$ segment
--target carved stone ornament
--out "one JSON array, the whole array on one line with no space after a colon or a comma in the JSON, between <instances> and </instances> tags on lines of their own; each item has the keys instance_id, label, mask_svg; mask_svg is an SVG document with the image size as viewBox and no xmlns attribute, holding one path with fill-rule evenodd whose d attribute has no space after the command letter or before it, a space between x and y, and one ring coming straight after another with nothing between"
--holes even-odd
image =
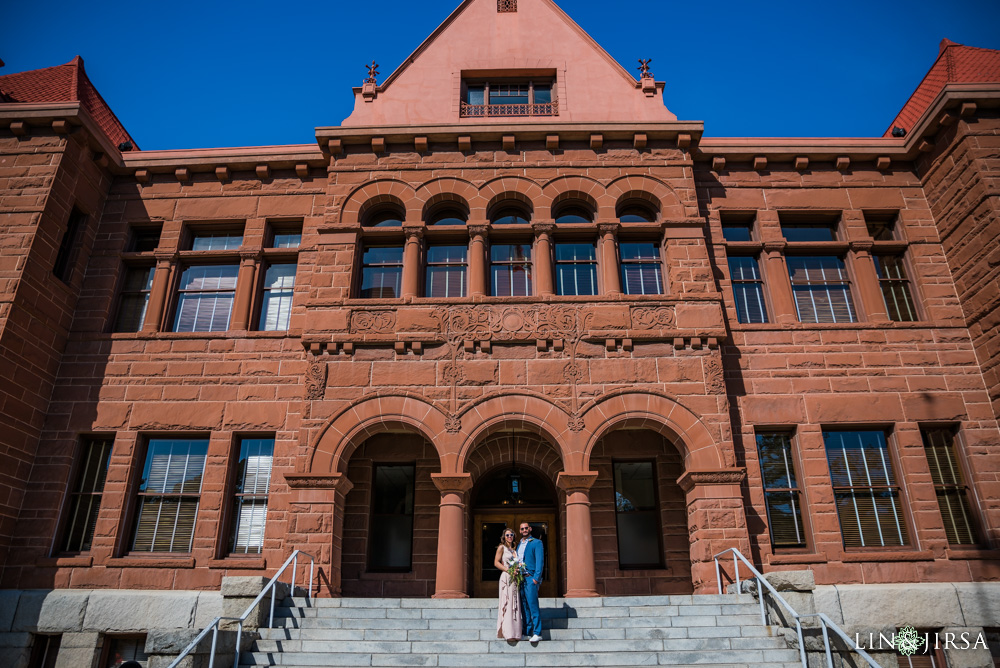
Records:
<instances>
[{"instance_id":1,"label":"carved stone ornament","mask_svg":"<svg viewBox=\"0 0 1000 668\"><path fill-rule=\"evenodd\" d=\"M453 434L458 433L461 429L461 421L458 416L453 414L449 414L445 420L445 428L447 432Z\"/></svg>"},{"instance_id":2,"label":"carved stone ornament","mask_svg":"<svg viewBox=\"0 0 1000 668\"><path fill-rule=\"evenodd\" d=\"M351 331L359 333L392 333L395 327L396 317L396 311L353 311L351 314Z\"/></svg>"},{"instance_id":3,"label":"carved stone ornament","mask_svg":"<svg viewBox=\"0 0 1000 668\"><path fill-rule=\"evenodd\" d=\"M442 374L443 380L448 384L460 383L464 377L461 365L454 363L448 363L443 367Z\"/></svg>"},{"instance_id":4,"label":"carved stone ornament","mask_svg":"<svg viewBox=\"0 0 1000 668\"><path fill-rule=\"evenodd\" d=\"M567 382L571 384L578 382L583 378L583 370L580 364L573 362L568 362L564 367L564 376Z\"/></svg>"},{"instance_id":5,"label":"carved stone ornament","mask_svg":"<svg viewBox=\"0 0 1000 668\"><path fill-rule=\"evenodd\" d=\"M312 361L309 366L306 373L305 386L305 393L306 399L313 400L319 400L324 397L327 383L328 366L325 361Z\"/></svg>"},{"instance_id":6,"label":"carved stone ornament","mask_svg":"<svg viewBox=\"0 0 1000 668\"><path fill-rule=\"evenodd\" d=\"M637 329L660 329L673 327L675 322L675 311L673 306L665 306L663 307L644 307L632 309L631 315L633 327Z\"/></svg>"},{"instance_id":7,"label":"carved stone ornament","mask_svg":"<svg viewBox=\"0 0 1000 668\"><path fill-rule=\"evenodd\" d=\"M556 486L566 492L585 492L589 491L599 476L598 472L589 471L587 472L574 473L558 472Z\"/></svg>"},{"instance_id":8,"label":"carved stone ornament","mask_svg":"<svg viewBox=\"0 0 1000 668\"><path fill-rule=\"evenodd\" d=\"M583 430L585 426L584 418L579 414L573 414L569 419L568 424L569 428L575 432L579 432Z\"/></svg>"},{"instance_id":9,"label":"carved stone ornament","mask_svg":"<svg viewBox=\"0 0 1000 668\"><path fill-rule=\"evenodd\" d=\"M466 339L527 340L554 338L570 338L579 330L578 311L575 307L555 306L481 306L477 307L460 307L449 310L447 317L447 330L454 336Z\"/></svg>"},{"instance_id":10,"label":"carved stone ornament","mask_svg":"<svg viewBox=\"0 0 1000 668\"><path fill-rule=\"evenodd\" d=\"M684 473L677 481L678 485L686 492L692 489L696 486L707 485L718 485L741 484L746 476L746 470L743 468L735 468L712 471L689 471Z\"/></svg>"},{"instance_id":11,"label":"carved stone ornament","mask_svg":"<svg viewBox=\"0 0 1000 668\"><path fill-rule=\"evenodd\" d=\"M706 390L710 394L723 394L725 390L724 374L722 365L719 359L713 356L706 358L704 369L705 375Z\"/></svg>"}]
</instances>

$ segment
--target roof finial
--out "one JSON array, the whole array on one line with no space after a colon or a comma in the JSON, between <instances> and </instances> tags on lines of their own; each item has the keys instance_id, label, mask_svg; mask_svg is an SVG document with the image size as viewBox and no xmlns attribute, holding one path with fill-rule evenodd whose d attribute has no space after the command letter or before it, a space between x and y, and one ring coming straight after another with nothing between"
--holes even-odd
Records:
<instances>
[{"instance_id":1,"label":"roof finial","mask_svg":"<svg viewBox=\"0 0 1000 668\"><path fill-rule=\"evenodd\" d=\"M368 70L368 76L365 81L365 83L377 84L378 69L378 65L373 58L372 65L365 65Z\"/></svg>"},{"instance_id":2,"label":"roof finial","mask_svg":"<svg viewBox=\"0 0 1000 668\"><path fill-rule=\"evenodd\" d=\"M639 68L640 72L642 78L652 78L653 76L652 71L651 73L649 65L652 61L652 59L639 59L638 61L640 64Z\"/></svg>"}]
</instances>

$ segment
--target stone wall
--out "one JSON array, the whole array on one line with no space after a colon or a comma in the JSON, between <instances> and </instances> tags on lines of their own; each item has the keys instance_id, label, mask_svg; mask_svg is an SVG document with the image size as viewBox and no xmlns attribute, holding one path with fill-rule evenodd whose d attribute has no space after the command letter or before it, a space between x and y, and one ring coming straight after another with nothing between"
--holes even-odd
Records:
<instances>
[{"instance_id":1,"label":"stone wall","mask_svg":"<svg viewBox=\"0 0 1000 668\"><path fill-rule=\"evenodd\" d=\"M952 125L941 127L934 141L935 148L918 164L954 281L996 416L1000 418L1000 250L997 246L1000 230L1000 188L996 175L1000 165L1000 116L995 111L984 109L966 117L955 118Z\"/></svg>"}]
</instances>

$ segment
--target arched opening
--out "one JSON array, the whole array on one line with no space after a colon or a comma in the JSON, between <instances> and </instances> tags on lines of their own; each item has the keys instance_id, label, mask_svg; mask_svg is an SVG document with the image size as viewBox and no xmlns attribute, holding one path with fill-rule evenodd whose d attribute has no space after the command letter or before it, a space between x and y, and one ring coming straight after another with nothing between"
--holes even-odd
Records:
<instances>
[{"instance_id":1,"label":"arched opening","mask_svg":"<svg viewBox=\"0 0 1000 668\"><path fill-rule=\"evenodd\" d=\"M345 498L342 546L342 595L358 597L431 597L435 591L439 497L430 475L441 470L437 451L422 435L404 432L377 434L364 441L349 457L346 474L353 487Z\"/></svg>"},{"instance_id":2,"label":"arched opening","mask_svg":"<svg viewBox=\"0 0 1000 668\"><path fill-rule=\"evenodd\" d=\"M616 215L621 223L651 223L656 221L657 217L657 212L650 202L634 198L630 198L619 203L617 207Z\"/></svg>"},{"instance_id":3,"label":"arched opening","mask_svg":"<svg viewBox=\"0 0 1000 668\"><path fill-rule=\"evenodd\" d=\"M569 199L560 203L554 207L553 212L554 220L556 224L564 225L573 224L588 224L593 222L595 214L595 209L590 203L580 200Z\"/></svg>"},{"instance_id":4,"label":"arched opening","mask_svg":"<svg viewBox=\"0 0 1000 668\"><path fill-rule=\"evenodd\" d=\"M373 207L363 215L362 220L363 227L402 227L405 216L403 208L397 205L389 204L387 205L380 205Z\"/></svg>"},{"instance_id":5,"label":"arched opening","mask_svg":"<svg viewBox=\"0 0 1000 668\"><path fill-rule=\"evenodd\" d=\"M525 225L530 224L531 214L529 207L518 201L504 201L493 208L490 213L490 220L493 225Z\"/></svg>"},{"instance_id":6,"label":"arched opening","mask_svg":"<svg viewBox=\"0 0 1000 668\"><path fill-rule=\"evenodd\" d=\"M428 226L462 226L466 225L468 218L468 212L461 207L455 202L448 202L435 207L429 211L426 222Z\"/></svg>"},{"instance_id":7,"label":"arched opening","mask_svg":"<svg viewBox=\"0 0 1000 668\"><path fill-rule=\"evenodd\" d=\"M542 541L545 555L545 570L541 592L542 597L557 596L560 589L560 564L562 560L559 529L560 499L554 484L555 476L561 467L560 459L554 448L544 439L536 434L524 432L509 432L488 437L469 454L468 469L473 475L474 486L470 493L470 596L487 598L496 596L500 572L494 565L495 554L505 527L514 528L515 534L522 521L532 525L533 537Z\"/></svg>"},{"instance_id":8,"label":"arched opening","mask_svg":"<svg viewBox=\"0 0 1000 668\"><path fill-rule=\"evenodd\" d=\"M620 428L607 433L595 446L590 459L590 468L599 474L590 494L597 589L601 595L642 595L689 594L693 592L691 569L686 496L676 481L684 472L683 459L679 451L667 438L654 430Z\"/></svg>"}]
</instances>

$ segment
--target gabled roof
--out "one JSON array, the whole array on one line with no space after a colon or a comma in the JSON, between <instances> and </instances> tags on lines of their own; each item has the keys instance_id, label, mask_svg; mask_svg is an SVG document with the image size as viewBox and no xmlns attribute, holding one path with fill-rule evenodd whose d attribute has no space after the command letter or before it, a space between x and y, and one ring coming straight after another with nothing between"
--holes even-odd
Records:
<instances>
[{"instance_id":1,"label":"gabled roof","mask_svg":"<svg viewBox=\"0 0 1000 668\"><path fill-rule=\"evenodd\" d=\"M944 38L940 44L938 57L933 65L883 136L891 136L892 128L897 125L909 133L946 85L952 83L967 83L1000 82L1000 51L996 50L961 45Z\"/></svg>"},{"instance_id":2,"label":"gabled roof","mask_svg":"<svg viewBox=\"0 0 1000 668\"><path fill-rule=\"evenodd\" d=\"M85 73L83 59L78 55L67 64L0 76L0 103L78 102L82 105L115 146L129 140L137 150L137 144L114 114Z\"/></svg>"},{"instance_id":3,"label":"gabled roof","mask_svg":"<svg viewBox=\"0 0 1000 668\"><path fill-rule=\"evenodd\" d=\"M476 0L464 0L403 62L380 86L380 90L386 90L397 77L429 46L449 27L460 14ZM633 85L637 83L636 78L631 74L552 0L541 0L546 4L575 32L582 38L624 77Z\"/></svg>"}]
</instances>

